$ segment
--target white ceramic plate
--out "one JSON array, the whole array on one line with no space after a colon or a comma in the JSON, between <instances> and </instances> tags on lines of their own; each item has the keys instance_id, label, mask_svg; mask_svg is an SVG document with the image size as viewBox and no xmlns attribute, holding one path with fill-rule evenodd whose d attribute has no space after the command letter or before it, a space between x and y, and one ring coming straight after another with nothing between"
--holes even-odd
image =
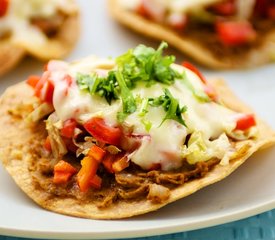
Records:
<instances>
[{"instance_id":1,"label":"white ceramic plate","mask_svg":"<svg viewBox=\"0 0 275 240\"><path fill-rule=\"evenodd\" d=\"M161 209L156 212L129 219L112 221L100 221L75 218L52 213L42 209L25 196L0 165L0 235L8 235L26 237L77 239L84 238L88 239L133 237L155 235L197 229L240 219L268 210L275 208L275 176L274 172L275 166L275 147L255 155L234 173L223 181L208 187L186 198ZM86 56L91 53L103 56L115 56L140 43L157 46L157 44L149 41L123 28L111 20L106 11L106 2L101 0L87 1L83 0L79 2L83 10L83 31L78 46L69 58L70 60ZM254 108L262 118L266 119L275 128L274 98L275 94L275 64L264 67L246 71L213 72L205 71L208 76L223 76L240 97ZM0 86L1 92L8 86L22 80L30 74L39 73L43 64L27 58L15 71L1 79ZM182 60L175 50L169 52L178 56Z\"/></svg>"}]
</instances>

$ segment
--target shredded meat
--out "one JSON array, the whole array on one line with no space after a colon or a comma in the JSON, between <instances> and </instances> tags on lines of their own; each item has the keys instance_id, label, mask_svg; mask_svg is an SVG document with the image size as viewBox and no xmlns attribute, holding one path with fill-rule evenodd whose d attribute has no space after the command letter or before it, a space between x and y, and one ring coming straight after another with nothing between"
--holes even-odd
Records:
<instances>
[{"instance_id":1,"label":"shredded meat","mask_svg":"<svg viewBox=\"0 0 275 240\"><path fill-rule=\"evenodd\" d=\"M148 193L149 187L148 189L149 185L148 184L144 184L142 185L137 188L133 190L132 189L130 190L125 190L119 189L119 197L123 199L137 199L147 195Z\"/></svg>"}]
</instances>

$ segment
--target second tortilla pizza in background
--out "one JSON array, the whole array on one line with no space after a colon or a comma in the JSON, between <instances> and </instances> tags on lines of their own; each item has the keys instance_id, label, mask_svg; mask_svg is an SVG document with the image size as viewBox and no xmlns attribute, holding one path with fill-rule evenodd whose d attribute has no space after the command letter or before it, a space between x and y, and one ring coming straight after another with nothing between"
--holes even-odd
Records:
<instances>
[{"instance_id":1,"label":"second tortilla pizza in background","mask_svg":"<svg viewBox=\"0 0 275 240\"><path fill-rule=\"evenodd\" d=\"M79 8L74 0L51 0L47 1L33 0L0 0L0 75L2 75L13 69L22 58L27 55L31 55L42 60L48 60L54 58L63 58L72 50L78 38L80 25L79 20Z\"/></svg>"},{"instance_id":2,"label":"second tortilla pizza in background","mask_svg":"<svg viewBox=\"0 0 275 240\"><path fill-rule=\"evenodd\" d=\"M208 67L216 69L247 68L261 65L273 61L275 57L275 5L274 1L270 0L264 2L256 0L247 1L237 0L208 0L196 1L176 0L172 1L162 0L136 0L132 1L122 0L109 0L109 10L112 16L121 23L126 26L137 32L154 39L167 41L168 43L198 62Z\"/></svg>"}]
</instances>

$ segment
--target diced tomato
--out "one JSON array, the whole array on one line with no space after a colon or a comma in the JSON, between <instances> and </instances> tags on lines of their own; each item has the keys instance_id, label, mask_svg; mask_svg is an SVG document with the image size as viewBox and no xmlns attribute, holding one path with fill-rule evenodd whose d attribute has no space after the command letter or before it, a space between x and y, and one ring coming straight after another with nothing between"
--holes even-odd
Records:
<instances>
[{"instance_id":1,"label":"diced tomato","mask_svg":"<svg viewBox=\"0 0 275 240\"><path fill-rule=\"evenodd\" d=\"M114 169L113 171L112 165L115 159L115 155L109 154L108 153L102 161L102 163L105 169L110 173L114 173Z\"/></svg>"},{"instance_id":2,"label":"diced tomato","mask_svg":"<svg viewBox=\"0 0 275 240\"><path fill-rule=\"evenodd\" d=\"M196 74L201 80L203 83L207 83L207 81L200 71L192 64L186 61L183 61L181 65L186 68L190 70Z\"/></svg>"},{"instance_id":3,"label":"diced tomato","mask_svg":"<svg viewBox=\"0 0 275 240\"><path fill-rule=\"evenodd\" d=\"M155 21L159 22L163 21L165 14L166 9L160 4L155 0L141 0L141 2L136 11L137 11L137 13L145 17L147 17L152 19Z\"/></svg>"},{"instance_id":4,"label":"diced tomato","mask_svg":"<svg viewBox=\"0 0 275 240\"><path fill-rule=\"evenodd\" d=\"M3 17L6 13L8 9L9 4L9 0L0 0L0 17Z\"/></svg>"},{"instance_id":5,"label":"diced tomato","mask_svg":"<svg viewBox=\"0 0 275 240\"><path fill-rule=\"evenodd\" d=\"M82 167L81 168L77 175L77 182L79 187L82 192L86 192L89 188L91 179L95 176L99 165L99 162L93 158L91 157L85 156L81 162Z\"/></svg>"},{"instance_id":6,"label":"diced tomato","mask_svg":"<svg viewBox=\"0 0 275 240\"><path fill-rule=\"evenodd\" d=\"M119 145L122 134L122 132L120 128L115 127L111 127L106 124L102 118L98 117L93 117L95 118L92 118L85 123L84 124L84 128L95 138L99 141L102 142L114 145Z\"/></svg>"},{"instance_id":7,"label":"diced tomato","mask_svg":"<svg viewBox=\"0 0 275 240\"><path fill-rule=\"evenodd\" d=\"M184 29L186 27L188 20L187 16L185 14L179 13L173 13L169 15L167 19L167 23L171 26L176 30L180 30L180 31Z\"/></svg>"},{"instance_id":8,"label":"diced tomato","mask_svg":"<svg viewBox=\"0 0 275 240\"><path fill-rule=\"evenodd\" d=\"M234 1L230 0L227 1L218 3L212 6L211 9L217 14L224 16L230 16L235 14L236 12L236 6Z\"/></svg>"},{"instance_id":9,"label":"diced tomato","mask_svg":"<svg viewBox=\"0 0 275 240\"><path fill-rule=\"evenodd\" d=\"M68 138L72 138L74 135L74 133L77 123L75 119L68 119L64 121L63 126L60 131L61 136Z\"/></svg>"},{"instance_id":10,"label":"diced tomato","mask_svg":"<svg viewBox=\"0 0 275 240\"><path fill-rule=\"evenodd\" d=\"M75 168L70 164L69 163L64 161L65 160L60 160L54 167L54 176L53 181L55 184L59 184L66 183L68 182L69 178L77 172L76 168Z\"/></svg>"},{"instance_id":11,"label":"diced tomato","mask_svg":"<svg viewBox=\"0 0 275 240\"><path fill-rule=\"evenodd\" d=\"M53 82L49 79L50 73L48 72L44 72L42 76L37 83L34 89L34 95L36 96L42 101L52 104L53 98L54 88L54 86Z\"/></svg>"},{"instance_id":12,"label":"diced tomato","mask_svg":"<svg viewBox=\"0 0 275 240\"><path fill-rule=\"evenodd\" d=\"M242 115L238 118L236 124L236 128L234 129L239 130L243 130L243 131L248 129L256 125L256 121L254 115L252 114L244 114Z\"/></svg>"},{"instance_id":13,"label":"diced tomato","mask_svg":"<svg viewBox=\"0 0 275 240\"><path fill-rule=\"evenodd\" d=\"M188 69L194 72L201 80L204 84L203 89L204 87L204 92L214 101L218 101L218 96L214 88L213 87L206 79L198 69L192 64L188 62L184 61L181 65Z\"/></svg>"},{"instance_id":14,"label":"diced tomato","mask_svg":"<svg viewBox=\"0 0 275 240\"><path fill-rule=\"evenodd\" d=\"M49 152L53 151L52 150L50 141L50 137L48 135L44 143L44 145L45 150L47 150Z\"/></svg>"},{"instance_id":15,"label":"diced tomato","mask_svg":"<svg viewBox=\"0 0 275 240\"><path fill-rule=\"evenodd\" d=\"M35 88L40 79L40 76L35 75L31 75L31 77L30 75L26 81L27 84L34 88Z\"/></svg>"},{"instance_id":16,"label":"diced tomato","mask_svg":"<svg viewBox=\"0 0 275 240\"><path fill-rule=\"evenodd\" d=\"M124 157L119 158L116 160L115 161L112 165L112 168L114 172L120 172L129 166L129 160L127 156L122 156Z\"/></svg>"},{"instance_id":17,"label":"diced tomato","mask_svg":"<svg viewBox=\"0 0 275 240\"><path fill-rule=\"evenodd\" d=\"M95 145L93 145L90 149L88 153L88 156L93 158L99 162L101 162L104 157L106 153L106 151L99 147Z\"/></svg>"},{"instance_id":18,"label":"diced tomato","mask_svg":"<svg viewBox=\"0 0 275 240\"><path fill-rule=\"evenodd\" d=\"M250 22L246 21L226 21L228 22L223 21L219 21L216 25L216 30L219 38L222 43L229 46L236 46L248 43L255 40L257 35L256 32Z\"/></svg>"},{"instance_id":19,"label":"diced tomato","mask_svg":"<svg viewBox=\"0 0 275 240\"><path fill-rule=\"evenodd\" d=\"M102 179L97 175L95 175L90 181L90 185L91 187L96 189L100 189L102 184Z\"/></svg>"},{"instance_id":20,"label":"diced tomato","mask_svg":"<svg viewBox=\"0 0 275 240\"><path fill-rule=\"evenodd\" d=\"M270 6L267 11L268 17L273 20L275 20L275 4L274 6Z\"/></svg>"},{"instance_id":21,"label":"diced tomato","mask_svg":"<svg viewBox=\"0 0 275 240\"><path fill-rule=\"evenodd\" d=\"M41 100L46 102L52 104L53 100L54 87L53 83L49 80L48 80L43 87L41 91L40 98Z\"/></svg>"}]
</instances>

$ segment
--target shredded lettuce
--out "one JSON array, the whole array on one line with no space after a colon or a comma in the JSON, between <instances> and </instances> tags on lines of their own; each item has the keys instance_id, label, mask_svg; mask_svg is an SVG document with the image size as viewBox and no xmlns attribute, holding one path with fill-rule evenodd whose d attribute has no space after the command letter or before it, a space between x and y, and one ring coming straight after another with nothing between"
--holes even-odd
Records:
<instances>
[{"instance_id":1,"label":"shredded lettuce","mask_svg":"<svg viewBox=\"0 0 275 240\"><path fill-rule=\"evenodd\" d=\"M189 164L197 164L195 163L207 161L214 158L223 159L226 153L232 149L231 145L228 138L225 134L221 134L219 138L212 141L208 141L210 140L204 138L203 133L200 131L194 131L196 132L192 133L188 142L187 146L184 146L182 150L182 157L186 159Z\"/></svg>"},{"instance_id":2,"label":"shredded lettuce","mask_svg":"<svg viewBox=\"0 0 275 240\"><path fill-rule=\"evenodd\" d=\"M60 135L59 130L55 125L59 120L56 115L55 113L54 113L50 115L46 121L46 128L48 132L48 136L49 136L52 149L52 152L55 159L60 159L67 153L67 149L65 144L61 136Z\"/></svg>"}]
</instances>

